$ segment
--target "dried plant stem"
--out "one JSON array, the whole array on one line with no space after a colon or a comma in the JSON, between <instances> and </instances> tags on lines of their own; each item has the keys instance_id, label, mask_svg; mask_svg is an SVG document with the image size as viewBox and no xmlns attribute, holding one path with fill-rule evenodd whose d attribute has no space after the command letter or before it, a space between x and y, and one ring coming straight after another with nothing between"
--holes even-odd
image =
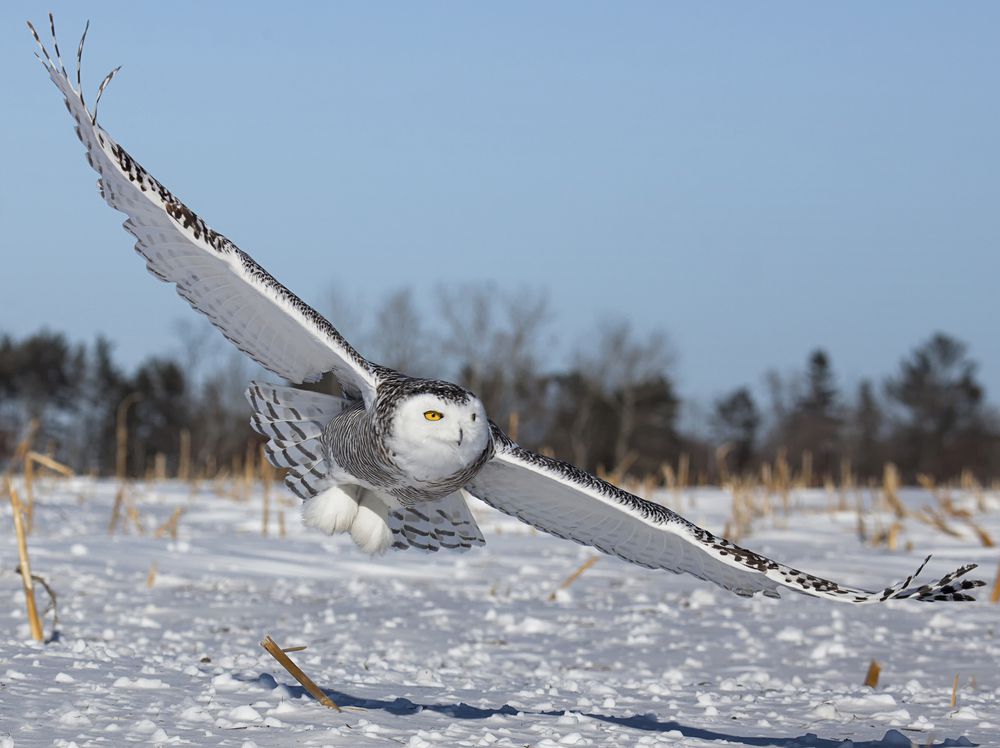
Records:
<instances>
[{"instance_id":1,"label":"dried plant stem","mask_svg":"<svg viewBox=\"0 0 1000 748\"><path fill-rule=\"evenodd\" d=\"M20 500L15 489L8 480L7 485L9 495L13 510L13 518L18 542L19 564L26 601L27 611L32 638L39 642L44 641L44 635L36 604L33 581L30 569L24 520Z\"/></svg>"},{"instance_id":2,"label":"dried plant stem","mask_svg":"<svg viewBox=\"0 0 1000 748\"><path fill-rule=\"evenodd\" d=\"M169 535L172 540L177 540L177 524L180 520L185 508L180 506L175 508L169 519L157 528L154 534L156 537L161 538L165 535Z\"/></svg>"},{"instance_id":3,"label":"dried plant stem","mask_svg":"<svg viewBox=\"0 0 1000 748\"><path fill-rule=\"evenodd\" d=\"M956 673L954 677L952 690L951 695L950 704L952 708L956 707L957 703L957 695L959 683L959 674Z\"/></svg>"},{"instance_id":4,"label":"dried plant stem","mask_svg":"<svg viewBox=\"0 0 1000 748\"><path fill-rule=\"evenodd\" d=\"M132 521L138 534L143 535L145 532L138 510L126 496L125 504L127 509L127 515Z\"/></svg>"},{"instance_id":5,"label":"dried plant stem","mask_svg":"<svg viewBox=\"0 0 1000 748\"><path fill-rule=\"evenodd\" d=\"M185 482L189 482L191 475L190 465L191 447L191 435L189 429L182 429L180 432L179 459L177 476L180 481Z\"/></svg>"},{"instance_id":6,"label":"dried plant stem","mask_svg":"<svg viewBox=\"0 0 1000 748\"><path fill-rule=\"evenodd\" d=\"M515 442L517 441L519 428L519 412L515 410L510 413L508 420L508 426L507 433L511 440Z\"/></svg>"},{"instance_id":7,"label":"dried plant stem","mask_svg":"<svg viewBox=\"0 0 1000 748\"><path fill-rule=\"evenodd\" d=\"M157 452L154 461L154 479L158 482L163 482L167 479L166 472L166 462L167 464L166 455L162 452Z\"/></svg>"},{"instance_id":8,"label":"dried plant stem","mask_svg":"<svg viewBox=\"0 0 1000 748\"><path fill-rule=\"evenodd\" d=\"M156 578L158 569L155 561L153 561L149 570L146 581L147 588L151 589L154 585Z\"/></svg>"},{"instance_id":9,"label":"dried plant stem","mask_svg":"<svg viewBox=\"0 0 1000 748\"><path fill-rule=\"evenodd\" d=\"M562 590L566 589L570 586L586 571L600 559L600 555L594 555L590 557L562 582L557 591L551 593L548 599L550 601L555 601L558 590Z\"/></svg>"},{"instance_id":10,"label":"dried plant stem","mask_svg":"<svg viewBox=\"0 0 1000 748\"><path fill-rule=\"evenodd\" d=\"M120 517L122 504L123 505L124 500L125 484L120 485L116 494L111 518L109 522L108 531L109 534L113 534L117 526Z\"/></svg>"},{"instance_id":11,"label":"dried plant stem","mask_svg":"<svg viewBox=\"0 0 1000 748\"><path fill-rule=\"evenodd\" d=\"M979 525L970 517L965 520L967 525L973 530L983 547L995 547L995 543L992 537Z\"/></svg>"},{"instance_id":12,"label":"dried plant stem","mask_svg":"<svg viewBox=\"0 0 1000 748\"><path fill-rule=\"evenodd\" d=\"M27 531L30 535L33 529L33 519L35 498L34 493L34 463L25 456L24 463L24 481L27 500L27 506L25 514L25 518L27 525Z\"/></svg>"},{"instance_id":13,"label":"dried plant stem","mask_svg":"<svg viewBox=\"0 0 1000 748\"><path fill-rule=\"evenodd\" d=\"M75 473L72 469L64 464L59 462L48 456L34 451L29 451L26 456L26 459L34 462L66 477L73 477Z\"/></svg>"},{"instance_id":14,"label":"dried plant stem","mask_svg":"<svg viewBox=\"0 0 1000 748\"><path fill-rule=\"evenodd\" d=\"M342 711L340 707L334 702L292 661L270 636L266 636L261 643L262 647L280 664L320 703L329 708Z\"/></svg>"},{"instance_id":15,"label":"dried plant stem","mask_svg":"<svg viewBox=\"0 0 1000 748\"><path fill-rule=\"evenodd\" d=\"M244 463L243 500L249 500L251 496L256 473L255 456L256 450L253 443L247 443L246 456Z\"/></svg>"},{"instance_id":16,"label":"dried plant stem","mask_svg":"<svg viewBox=\"0 0 1000 748\"><path fill-rule=\"evenodd\" d=\"M129 407L142 398L142 394L138 392L132 392L119 403L116 413L116 476L119 481L124 481L126 472L128 436L127 415Z\"/></svg>"},{"instance_id":17,"label":"dried plant stem","mask_svg":"<svg viewBox=\"0 0 1000 748\"><path fill-rule=\"evenodd\" d=\"M161 525L157 529L154 534L156 538L169 534L173 540L177 540L178 524L179 520L184 512L184 507L176 507L169 518Z\"/></svg>"},{"instance_id":18,"label":"dried plant stem","mask_svg":"<svg viewBox=\"0 0 1000 748\"><path fill-rule=\"evenodd\" d=\"M3 478L8 479L15 465L24 461L28 452L29 452L39 425L38 419L33 418L30 422L26 436L17 446L7 468L3 474Z\"/></svg>"},{"instance_id":19,"label":"dried plant stem","mask_svg":"<svg viewBox=\"0 0 1000 748\"><path fill-rule=\"evenodd\" d=\"M908 512L900 499L898 494L900 483L899 472L895 464L891 463L885 463L883 471L883 489L886 502L895 514L897 518L901 519L907 516Z\"/></svg>"},{"instance_id":20,"label":"dried plant stem","mask_svg":"<svg viewBox=\"0 0 1000 748\"><path fill-rule=\"evenodd\" d=\"M864 685L873 688L877 687L881 669L879 663L873 659L870 664L864 681Z\"/></svg>"},{"instance_id":21,"label":"dried plant stem","mask_svg":"<svg viewBox=\"0 0 1000 748\"><path fill-rule=\"evenodd\" d=\"M990 597L991 603L995 604L1000 603L1000 566L998 566L997 574L993 589Z\"/></svg>"}]
</instances>

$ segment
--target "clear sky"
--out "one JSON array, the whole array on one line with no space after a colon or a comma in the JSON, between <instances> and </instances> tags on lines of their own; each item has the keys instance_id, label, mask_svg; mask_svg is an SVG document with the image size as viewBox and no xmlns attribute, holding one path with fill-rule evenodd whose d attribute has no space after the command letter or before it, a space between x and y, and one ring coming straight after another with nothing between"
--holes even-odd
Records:
<instances>
[{"instance_id":1,"label":"clear sky","mask_svg":"<svg viewBox=\"0 0 1000 748\"><path fill-rule=\"evenodd\" d=\"M102 204L58 96L36 61L24 20L54 10L65 56L70 57L87 16L92 20L84 71L89 98L108 68L124 65L101 104L101 122L153 174L302 297L320 307L332 284L365 294L489 279L503 285L547 288L560 329L575 341L604 316L629 319L638 330L664 329L674 341L681 394L707 399L741 383L758 384L765 369L800 367L813 346L827 347L843 384L890 373L910 348L938 329L968 341L994 403L1000 399L1000 348L997 335L1000 235L1000 3L851 3L459 3L87 2L4 2L0 12L0 80L2 84L0 211L3 276L0 330L22 335L46 325L84 341L103 331L128 363L176 344L174 321L192 314L174 293L145 274L116 213Z\"/></svg>"}]
</instances>

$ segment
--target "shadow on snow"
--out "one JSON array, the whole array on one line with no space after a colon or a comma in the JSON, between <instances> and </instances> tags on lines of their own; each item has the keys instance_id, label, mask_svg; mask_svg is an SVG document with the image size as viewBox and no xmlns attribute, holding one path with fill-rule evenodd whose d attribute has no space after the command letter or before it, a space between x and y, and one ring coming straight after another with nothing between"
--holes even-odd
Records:
<instances>
[{"instance_id":1,"label":"shadow on snow","mask_svg":"<svg viewBox=\"0 0 1000 748\"><path fill-rule=\"evenodd\" d=\"M324 689L324 693L340 706L382 711L394 715L408 715L429 711L464 720L485 719L493 716L528 717L534 716L557 717L572 714L632 729L650 732L678 731L686 738L748 746L788 748L840 748L847 746L854 748L908 748L913 744L910 738L895 730L890 730L879 740L852 741L846 738L823 738L813 733L790 737L746 736L685 725L676 721L662 721L654 715L639 715L626 717L569 710L552 710L534 711L518 709L507 704L494 708L473 706L462 702L450 704L423 704L401 697L391 700L357 697L344 692ZM943 739L939 742L925 742L922 734L916 741L919 745L931 748L963 748L977 745L964 736ZM241 680L254 681L263 687L274 688L279 684L268 673L254 678L236 678ZM312 698L303 687L285 685L295 698Z\"/></svg>"}]
</instances>

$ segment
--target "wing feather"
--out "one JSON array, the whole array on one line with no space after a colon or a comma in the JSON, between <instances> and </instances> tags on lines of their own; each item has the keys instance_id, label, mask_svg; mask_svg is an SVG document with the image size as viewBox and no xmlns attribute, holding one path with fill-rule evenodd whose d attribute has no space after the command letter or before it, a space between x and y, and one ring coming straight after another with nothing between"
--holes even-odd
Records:
<instances>
[{"instance_id":1,"label":"wing feather","mask_svg":"<svg viewBox=\"0 0 1000 748\"><path fill-rule=\"evenodd\" d=\"M216 326L237 347L267 369L293 382L314 381L331 371L349 394L371 402L378 381L375 367L360 355L325 318L297 297L224 236L215 231L132 158L100 125L84 103L82 92L73 86L65 70L50 58L36 31L30 28L43 53L38 57L65 98L66 106L75 121L77 134L85 147L88 163L101 175L97 186L108 204L129 216L122 226L136 238L135 250L145 258L149 271L159 279L175 284L177 292Z\"/></svg>"},{"instance_id":2,"label":"wing feather","mask_svg":"<svg viewBox=\"0 0 1000 748\"><path fill-rule=\"evenodd\" d=\"M786 566L710 533L663 506L636 497L569 464L522 449L492 423L495 456L466 487L470 493L490 505L548 533L584 544L641 566L691 574L743 596L759 594L777 598L782 587L808 595L857 604L874 603L890 599L945 600L973 600L966 592L984 584L981 580L960 579L976 566L966 565L940 579L924 585L910 586L919 570L901 582L876 592L845 586Z\"/></svg>"},{"instance_id":3,"label":"wing feather","mask_svg":"<svg viewBox=\"0 0 1000 748\"><path fill-rule=\"evenodd\" d=\"M396 549L418 548L425 551L434 552L442 548L462 552L469 550L472 546L483 545L485 541L465 499L465 492L461 490L440 499L402 508L389 513L389 523L393 538L392 547Z\"/></svg>"}]
</instances>

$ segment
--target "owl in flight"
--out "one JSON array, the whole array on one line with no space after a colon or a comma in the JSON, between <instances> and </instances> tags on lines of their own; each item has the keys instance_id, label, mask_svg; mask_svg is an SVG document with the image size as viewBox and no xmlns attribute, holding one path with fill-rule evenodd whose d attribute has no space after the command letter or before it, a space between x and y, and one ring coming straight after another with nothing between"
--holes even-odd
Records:
<instances>
[{"instance_id":1,"label":"owl in flight","mask_svg":"<svg viewBox=\"0 0 1000 748\"><path fill-rule=\"evenodd\" d=\"M367 360L322 316L292 293L155 179L96 122L97 105L116 68L101 82L92 112L83 99L80 70L85 31L77 52L76 88L63 65L50 14L54 59L29 22L46 70L63 95L90 164L99 174L98 187L107 204L127 215L124 225L152 274L166 282L253 360L291 383L314 382L330 371L343 388L341 398L289 387L252 383L247 391L254 429L268 439L266 450L273 465L287 469L287 487L303 499L303 522L328 533L347 533L368 554L404 548L464 550L485 542L466 501L470 495L547 533L593 547L640 566L690 574L746 597L761 593L776 598L780 588L838 601L863 604L906 598L925 601L974 599L966 592L984 583L962 577L976 567L969 564L926 584L913 583L915 575L877 592L847 587L783 565L704 530L661 505L639 498L570 464L523 449L491 421L475 394L451 382L414 378Z\"/></svg>"}]
</instances>

